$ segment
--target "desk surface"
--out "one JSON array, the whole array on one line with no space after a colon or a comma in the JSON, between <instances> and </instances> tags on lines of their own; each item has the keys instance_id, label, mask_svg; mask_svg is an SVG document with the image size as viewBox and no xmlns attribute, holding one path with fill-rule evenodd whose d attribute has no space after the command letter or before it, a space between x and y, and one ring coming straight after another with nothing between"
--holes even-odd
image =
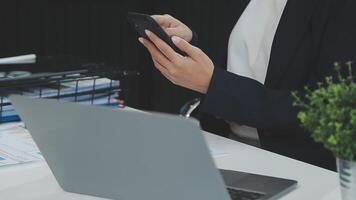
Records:
<instances>
[{"instance_id":1,"label":"desk surface","mask_svg":"<svg viewBox=\"0 0 356 200\"><path fill-rule=\"evenodd\" d=\"M338 186L338 178L337 173L333 172L291 159L247 145L230 140L208 133L204 133L207 143L211 149L216 149L227 154L214 156L215 164L220 168L278 177L297 180L299 185L295 190L282 198L286 200L316 199L339 199L337 190ZM98 199L102 199L94 197L63 192L45 162L41 162L0 168L0 199L14 200L31 199L77 199L81 200Z\"/></svg>"}]
</instances>

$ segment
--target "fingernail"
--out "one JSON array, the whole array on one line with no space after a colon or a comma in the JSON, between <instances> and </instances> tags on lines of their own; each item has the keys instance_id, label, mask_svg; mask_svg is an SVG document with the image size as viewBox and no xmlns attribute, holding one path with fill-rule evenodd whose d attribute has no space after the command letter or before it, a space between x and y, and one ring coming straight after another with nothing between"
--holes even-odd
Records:
<instances>
[{"instance_id":1,"label":"fingernail","mask_svg":"<svg viewBox=\"0 0 356 200\"><path fill-rule=\"evenodd\" d=\"M138 38L139 42L143 44L144 44L144 42L143 38L139 37L141 38Z\"/></svg>"},{"instance_id":2,"label":"fingernail","mask_svg":"<svg viewBox=\"0 0 356 200\"><path fill-rule=\"evenodd\" d=\"M179 37L175 36L174 37L173 35L172 40L174 44L178 44L179 43L181 39Z\"/></svg>"},{"instance_id":3,"label":"fingernail","mask_svg":"<svg viewBox=\"0 0 356 200\"><path fill-rule=\"evenodd\" d=\"M150 37L151 33L150 31L146 29L145 32L148 37L149 35Z\"/></svg>"}]
</instances>

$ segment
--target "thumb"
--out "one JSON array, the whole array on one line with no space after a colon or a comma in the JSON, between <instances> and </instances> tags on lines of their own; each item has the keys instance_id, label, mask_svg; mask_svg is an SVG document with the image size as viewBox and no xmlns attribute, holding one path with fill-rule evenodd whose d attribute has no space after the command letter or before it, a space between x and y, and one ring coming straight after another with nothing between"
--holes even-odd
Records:
<instances>
[{"instance_id":1,"label":"thumb","mask_svg":"<svg viewBox=\"0 0 356 200\"><path fill-rule=\"evenodd\" d=\"M168 17L164 15L152 15L151 17L161 26L166 27L170 27L171 22L169 17Z\"/></svg>"},{"instance_id":2,"label":"thumb","mask_svg":"<svg viewBox=\"0 0 356 200\"><path fill-rule=\"evenodd\" d=\"M183 39L176 36L173 36L172 39L173 42L179 49L188 54L188 56L194 59L194 58L198 58L200 55L200 51L202 51L198 48L193 46Z\"/></svg>"}]
</instances>

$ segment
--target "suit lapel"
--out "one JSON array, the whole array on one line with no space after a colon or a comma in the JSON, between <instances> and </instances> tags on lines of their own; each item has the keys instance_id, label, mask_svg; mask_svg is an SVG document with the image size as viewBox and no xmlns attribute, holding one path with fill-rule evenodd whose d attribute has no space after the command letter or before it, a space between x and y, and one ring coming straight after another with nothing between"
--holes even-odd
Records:
<instances>
[{"instance_id":1,"label":"suit lapel","mask_svg":"<svg viewBox=\"0 0 356 200\"><path fill-rule=\"evenodd\" d=\"M306 33L307 27L318 1L320 0L288 0L286 7L284 11L277 30L272 47L271 57L270 60L266 79L265 86L274 88L283 75L288 67L295 52L304 34Z\"/></svg>"}]
</instances>

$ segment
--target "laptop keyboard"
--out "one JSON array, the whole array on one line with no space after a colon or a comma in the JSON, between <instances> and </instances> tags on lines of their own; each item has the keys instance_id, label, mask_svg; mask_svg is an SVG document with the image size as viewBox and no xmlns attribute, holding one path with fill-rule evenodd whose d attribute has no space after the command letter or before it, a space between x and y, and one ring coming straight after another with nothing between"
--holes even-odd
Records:
<instances>
[{"instance_id":1,"label":"laptop keyboard","mask_svg":"<svg viewBox=\"0 0 356 200\"><path fill-rule=\"evenodd\" d=\"M227 189L232 200L258 200L262 199L265 195L260 193L253 192L241 190L228 188Z\"/></svg>"}]
</instances>

